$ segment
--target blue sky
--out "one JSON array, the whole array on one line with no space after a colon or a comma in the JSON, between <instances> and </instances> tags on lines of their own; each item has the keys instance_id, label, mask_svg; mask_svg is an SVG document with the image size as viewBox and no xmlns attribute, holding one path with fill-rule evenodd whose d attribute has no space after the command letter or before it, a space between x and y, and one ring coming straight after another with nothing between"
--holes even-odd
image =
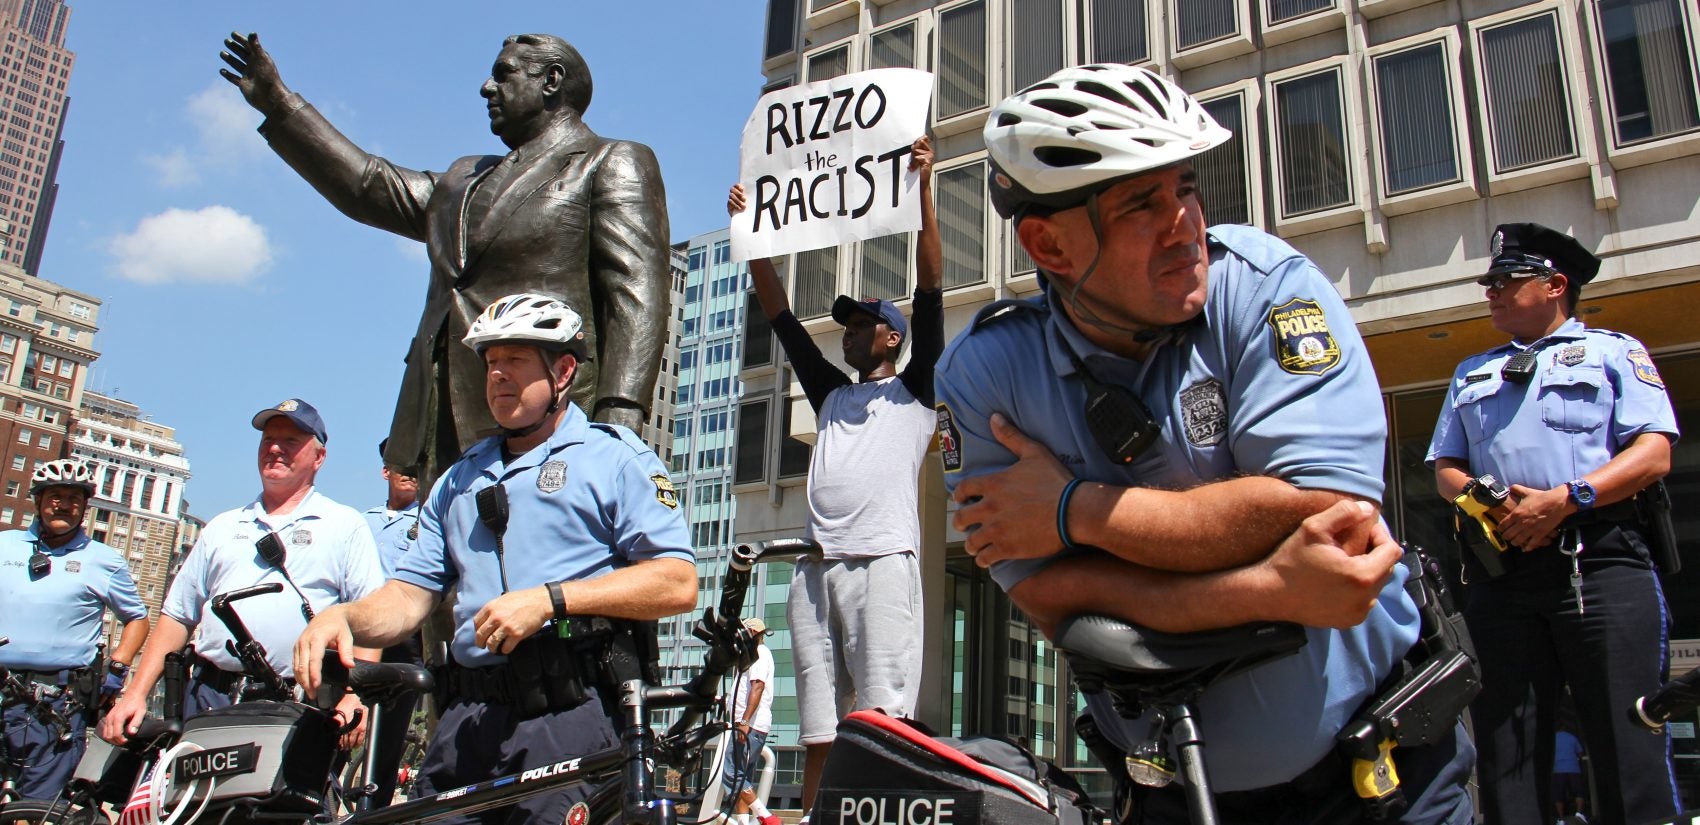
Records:
<instances>
[{"instance_id":1,"label":"blue sky","mask_svg":"<svg viewBox=\"0 0 1700 825\"><path fill-rule=\"evenodd\" d=\"M40 275L104 300L92 386L140 404L156 421L176 428L192 466L191 511L204 518L248 501L258 492L251 413L290 396L306 398L325 414L331 439L319 489L362 510L382 497L375 444L386 434L406 352L424 298L427 268L421 245L355 223L338 214L285 166L254 131L259 119L217 73L222 37L232 30L259 32L288 85L311 101L360 146L414 169L440 169L460 155L506 151L489 130L478 90L506 34L537 31L563 35L585 54L597 86L586 120L600 134L645 142L656 150L664 174L674 241L725 226L724 189L736 176L740 130L759 93L762 2L533 0L485 4L475 17L465 2L147 2L74 0L67 45L76 52L59 196Z\"/></svg>"}]
</instances>

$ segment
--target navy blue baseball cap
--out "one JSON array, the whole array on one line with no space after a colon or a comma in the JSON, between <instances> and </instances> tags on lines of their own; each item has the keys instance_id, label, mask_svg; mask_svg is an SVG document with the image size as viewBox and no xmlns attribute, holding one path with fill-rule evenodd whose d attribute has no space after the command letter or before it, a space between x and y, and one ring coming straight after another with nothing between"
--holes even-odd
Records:
<instances>
[{"instance_id":1,"label":"navy blue baseball cap","mask_svg":"<svg viewBox=\"0 0 1700 825\"><path fill-rule=\"evenodd\" d=\"M1499 224L1490 240L1493 259L1489 269L1479 282L1487 281L1497 275L1521 275L1526 277L1557 272L1563 274L1576 286L1584 285L1594 278L1600 268L1600 260L1571 236L1536 223Z\"/></svg>"},{"instance_id":2,"label":"navy blue baseball cap","mask_svg":"<svg viewBox=\"0 0 1700 825\"><path fill-rule=\"evenodd\" d=\"M263 430L268 421L279 415L286 417L302 430L313 435L323 444L328 444L328 435L322 418L316 409L306 401L295 398L283 400L275 406L262 410L254 415L251 425L257 430Z\"/></svg>"},{"instance_id":3,"label":"navy blue baseball cap","mask_svg":"<svg viewBox=\"0 0 1700 825\"><path fill-rule=\"evenodd\" d=\"M891 301L882 299L866 299L859 301L845 295L839 295L832 306L832 317L839 324L848 325L849 320L857 313L868 315L886 324L891 329L907 340L907 321L902 313Z\"/></svg>"}]
</instances>

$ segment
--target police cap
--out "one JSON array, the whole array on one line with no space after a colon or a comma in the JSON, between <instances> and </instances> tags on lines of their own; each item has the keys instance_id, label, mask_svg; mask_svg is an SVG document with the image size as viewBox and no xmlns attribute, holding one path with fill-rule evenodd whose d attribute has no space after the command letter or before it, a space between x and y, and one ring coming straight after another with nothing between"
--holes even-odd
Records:
<instances>
[{"instance_id":1,"label":"police cap","mask_svg":"<svg viewBox=\"0 0 1700 825\"><path fill-rule=\"evenodd\" d=\"M1499 224L1490 241L1493 257L1490 267L1481 280L1486 281L1494 276L1510 274L1536 274L1562 273L1576 286L1584 285L1594 278L1600 266L1600 260L1569 235L1536 223Z\"/></svg>"}]
</instances>

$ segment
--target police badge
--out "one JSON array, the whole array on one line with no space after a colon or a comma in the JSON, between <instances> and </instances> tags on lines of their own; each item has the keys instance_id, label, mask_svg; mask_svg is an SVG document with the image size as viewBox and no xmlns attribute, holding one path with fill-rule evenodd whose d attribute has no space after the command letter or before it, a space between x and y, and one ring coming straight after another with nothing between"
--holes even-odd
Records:
<instances>
[{"instance_id":1,"label":"police badge","mask_svg":"<svg viewBox=\"0 0 1700 825\"><path fill-rule=\"evenodd\" d=\"M1198 382L1180 392L1180 402L1184 429L1188 442L1197 447L1211 446L1221 442L1225 436L1227 415L1224 391L1221 382L1212 378Z\"/></svg>"},{"instance_id":2,"label":"police badge","mask_svg":"<svg viewBox=\"0 0 1700 825\"><path fill-rule=\"evenodd\" d=\"M313 539L310 532L303 528L298 528L290 535L290 544L297 546L302 546L309 545Z\"/></svg>"},{"instance_id":3,"label":"police badge","mask_svg":"<svg viewBox=\"0 0 1700 825\"><path fill-rule=\"evenodd\" d=\"M553 460L544 463L540 468L537 480L537 486L540 491L546 494L556 492L564 486L567 472L567 464L560 460Z\"/></svg>"},{"instance_id":4,"label":"police badge","mask_svg":"<svg viewBox=\"0 0 1700 825\"><path fill-rule=\"evenodd\" d=\"M1496 230L1491 238L1490 245L1490 252L1492 257L1498 257L1503 251L1504 232L1501 230Z\"/></svg>"},{"instance_id":5,"label":"police badge","mask_svg":"<svg viewBox=\"0 0 1700 825\"><path fill-rule=\"evenodd\" d=\"M1586 354L1586 350L1585 346L1568 346L1561 349L1555 359L1558 364L1565 366L1574 366L1583 362Z\"/></svg>"},{"instance_id":6,"label":"police badge","mask_svg":"<svg viewBox=\"0 0 1700 825\"><path fill-rule=\"evenodd\" d=\"M418 538L419 530L419 526L416 519L409 529L406 534L408 540L415 540Z\"/></svg>"},{"instance_id":7,"label":"police badge","mask_svg":"<svg viewBox=\"0 0 1700 825\"><path fill-rule=\"evenodd\" d=\"M80 561L76 561L67 561L65 567L68 573L79 573L81 566Z\"/></svg>"}]
</instances>

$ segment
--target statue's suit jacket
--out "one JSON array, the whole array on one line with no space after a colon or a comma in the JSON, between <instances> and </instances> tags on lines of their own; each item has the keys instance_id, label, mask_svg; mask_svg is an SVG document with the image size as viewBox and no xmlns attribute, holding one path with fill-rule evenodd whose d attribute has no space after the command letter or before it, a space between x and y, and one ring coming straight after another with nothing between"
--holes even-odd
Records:
<instances>
[{"instance_id":1,"label":"statue's suit jacket","mask_svg":"<svg viewBox=\"0 0 1700 825\"><path fill-rule=\"evenodd\" d=\"M570 394L590 414L601 399L622 399L646 411L651 405L670 312L670 252L664 192L658 164L647 145L602 139L575 117L558 122L518 151L518 159L479 226L468 226L467 205L475 186L504 156L465 156L440 173L407 170L357 148L310 105L296 98L298 105L259 127L277 154L338 209L359 222L427 243L431 269L424 310L411 345L385 458L399 467L424 461L429 479L496 425L485 402L483 364L460 340L487 304L510 294L535 290L562 298L583 315L591 360L581 365Z\"/></svg>"}]
</instances>

